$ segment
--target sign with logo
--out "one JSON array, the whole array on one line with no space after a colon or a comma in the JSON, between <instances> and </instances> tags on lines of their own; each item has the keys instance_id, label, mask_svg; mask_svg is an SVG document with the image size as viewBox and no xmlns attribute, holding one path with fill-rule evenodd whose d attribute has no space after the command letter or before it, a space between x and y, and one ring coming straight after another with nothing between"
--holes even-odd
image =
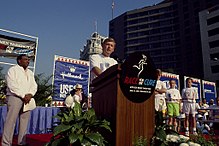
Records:
<instances>
[{"instance_id":1,"label":"sign with logo","mask_svg":"<svg viewBox=\"0 0 219 146\"><path fill-rule=\"evenodd\" d=\"M157 79L155 66L151 58L148 53L144 52L135 52L137 53L130 54L130 55L121 66L122 72L121 70L120 85L121 89L124 95L130 100L134 102L142 102L150 98L154 91L156 84Z\"/></svg>"},{"instance_id":2,"label":"sign with logo","mask_svg":"<svg viewBox=\"0 0 219 146\"><path fill-rule=\"evenodd\" d=\"M76 84L81 84L85 95L88 96L89 74L89 62L65 57L55 55L54 64L54 79L53 83L54 91L53 101L64 101L66 97L67 94L68 96L73 89Z\"/></svg>"},{"instance_id":3,"label":"sign with logo","mask_svg":"<svg viewBox=\"0 0 219 146\"><path fill-rule=\"evenodd\" d=\"M37 42L35 41L27 40L19 38L12 37L0 34L0 56L16 58L17 56L21 54L25 54L30 57L30 58L34 60L35 58L36 52L36 48Z\"/></svg>"},{"instance_id":4,"label":"sign with logo","mask_svg":"<svg viewBox=\"0 0 219 146\"><path fill-rule=\"evenodd\" d=\"M213 82L202 80L202 84L203 98L205 98L207 101L208 103L210 100L211 99L215 99L217 97L216 90L216 86L215 82Z\"/></svg>"},{"instance_id":5,"label":"sign with logo","mask_svg":"<svg viewBox=\"0 0 219 146\"><path fill-rule=\"evenodd\" d=\"M176 89L180 89L180 82L179 75L174 74L166 72L162 72L162 74L160 80L164 82L166 85L167 89L171 88L170 87L169 82L171 80L175 80L176 84L176 88L175 86Z\"/></svg>"},{"instance_id":6,"label":"sign with logo","mask_svg":"<svg viewBox=\"0 0 219 146\"><path fill-rule=\"evenodd\" d=\"M198 101L202 98L201 93L201 80L196 78L185 76L184 77L184 87L185 89L187 85L186 84L186 80L187 78L191 78L193 82L192 83L192 87L196 88L198 95L199 99L196 101Z\"/></svg>"}]
</instances>

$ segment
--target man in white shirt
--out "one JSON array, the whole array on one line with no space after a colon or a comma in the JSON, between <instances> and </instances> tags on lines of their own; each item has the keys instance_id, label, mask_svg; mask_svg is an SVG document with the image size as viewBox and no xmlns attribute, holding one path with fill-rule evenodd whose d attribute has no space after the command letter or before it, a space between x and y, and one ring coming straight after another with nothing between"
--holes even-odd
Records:
<instances>
[{"instance_id":1,"label":"man in white shirt","mask_svg":"<svg viewBox=\"0 0 219 146\"><path fill-rule=\"evenodd\" d=\"M106 38L102 44L102 48L103 50L102 54L95 54L90 56L90 65L91 77L91 81L98 76L107 69L112 66L118 63L116 60L110 57L111 53L113 53L115 49L115 44L116 46L115 40L112 38Z\"/></svg>"},{"instance_id":2,"label":"man in white shirt","mask_svg":"<svg viewBox=\"0 0 219 146\"><path fill-rule=\"evenodd\" d=\"M192 119L190 124L192 125L193 129L193 134L197 135L196 128L196 117L195 119L196 113L196 99L198 99L198 95L197 90L193 87L192 86L192 82L193 82L191 78L187 78L186 81L187 87L182 90L182 94L183 110L183 114L184 112L186 116L185 119L185 129L186 127L185 135L188 136L189 136L189 117L190 113L192 115Z\"/></svg>"},{"instance_id":3,"label":"man in white shirt","mask_svg":"<svg viewBox=\"0 0 219 146\"><path fill-rule=\"evenodd\" d=\"M13 137L15 125L18 115L19 117L19 126L18 141L18 145L26 145L26 135L27 129L30 113L30 111L23 112L23 106L28 104L35 94L37 90L37 85L35 81L34 75L32 71L28 69L29 62L29 58L26 55L22 54L17 57L17 65L11 67L8 71L6 75L7 91L6 95L7 97L6 102L7 100L7 108L8 110L5 122L4 127L2 138L2 146L11 146L12 144Z\"/></svg>"}]
</instances>

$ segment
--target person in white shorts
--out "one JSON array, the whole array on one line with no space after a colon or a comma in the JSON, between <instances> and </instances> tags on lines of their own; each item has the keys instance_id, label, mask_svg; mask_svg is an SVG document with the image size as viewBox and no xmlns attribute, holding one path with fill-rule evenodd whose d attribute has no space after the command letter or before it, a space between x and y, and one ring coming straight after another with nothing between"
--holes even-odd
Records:
<instances>
[{"instance_id":1,"label":"person in white shorts","mask_svg":"<svg viewBox=\"0 0 219 146\"><path fill-rule=\"evenodd\" d=\"M192 87L192 82L193 82L191 78L187 78L186 81L187 87L182 90L182 97L183 107L183 111L185 114L186 115L185 120L185 129L186 127L185 135L188 136L189 136L189 124L193 127L193 134L196 135L197 135L196 128L196 117L195 119L196 111L196 99L198 99L198 95L197 90L196 88ZM192 123L189 123L189 115L191 114L192 115L192 119L191 121Z\"/></svg>"},{"instance_id":2,"label":"person in white shorts","mask_svg":"<svg viewBox=\"0 0 219 146\"><path fill-rule=\"evenodd\" d=\"M166 95L165 95L167 88L166 89L166 84L162 81L160 80L162 73L160 69L158 69L156 70L157 76L157 83L155 89L155 111L158 111L163 113L163 116L165 116L166 107L166 103L165 99Z\"/></svg>"}]
</instances>

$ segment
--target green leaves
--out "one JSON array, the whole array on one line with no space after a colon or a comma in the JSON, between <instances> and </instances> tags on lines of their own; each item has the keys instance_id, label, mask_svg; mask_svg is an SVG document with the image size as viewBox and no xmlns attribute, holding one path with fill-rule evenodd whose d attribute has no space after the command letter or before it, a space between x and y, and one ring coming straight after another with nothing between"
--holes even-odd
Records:
<instances>
[{"instance_id":1,"label":"green leaves","mask_svg":"<svg viewBox=\"0 0 219 146\"><path fill-rule=\"evenodd\" d=\"M161 139L163 141L167 140L166 139L166 133L164 129L164 127L163 127L159 126L161 127L156 128L155 133L155 135Z\"/></svg>"},{"instance_id":2,"label":"green leaves","mask_svg":"<svg viewBox=\"0 0 219 146\"><path fill-rule=\"evenodd\" d=\"M104 139L101 134L97 133L90 133L85 136L91 141L95 143L99 146L103 145Z\"/></svg>"},{"instance_id":3,"label":"green leaves","mask_svg":"<svg viewBox=\"0 0 219 146\"><path fill-rule=\"evenodd\" d=\"M35 79L38 86L38 88L36 94L35 93L34 97L36 101L37 106L43 106L46 104L44 103L49 103L49 105L51 101L47 99L49 98L48 97L52 95L53 94L52 85L50 82L51 78L52 80L52 75L47 77L42 73L40 74L35 75Z\"/></svg>"},{"instance_id":4,"label":"green leaves","mask_svg":"<svg viewBox=\"0 0 219 146\"><path fill-rule=\"evenodd\" d=\"M54 134L53 132L54 136L57 136L59 134L69 130L72 126L70 125L66 125L62 123L61 124L54 128Z\"/></svg>"},{"instance_id":5,"label":"green leaves","mask_svg":"<svg viewBox=\"0 0 219 146\"><path fill-rule=\"evenodd\" d=\"M64 111L62 111L55 116L53 117L60 119L61 123L56 127L54 129L54 135L50 141L50 143L46 145L59 146L56 144L60 144L60 139L61 139L63 143L63 140L69 144L74 144L78 143L86 145L93 145L104 146L106 142L103 137L99 132L100 129L105 129L111 131L110 124L108 121L104 120L98 120L95 113L94 109L90 109L86 111L82 112L82 109L79 103L76 102L74 107L72 108L74 109L67 109Z\"/></svg>"},{"instance_id":6,"label":"green leaves","mask_svg":"<svg viewBox=\"0 0 219 146\"><path fill-rule=\"evenodd\" d=\"M71 144L76 142L79 138L80 135L74 133L70 133L69 138L69 140Z\"/></svg>"}]
</instances>

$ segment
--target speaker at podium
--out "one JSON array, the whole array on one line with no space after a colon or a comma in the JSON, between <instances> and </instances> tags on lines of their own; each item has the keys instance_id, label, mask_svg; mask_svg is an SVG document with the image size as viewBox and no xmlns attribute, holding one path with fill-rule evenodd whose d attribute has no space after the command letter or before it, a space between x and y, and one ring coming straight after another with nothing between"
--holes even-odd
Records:
<instances>
[{"instance_id":1,"label":"speaker at podium","mask_svg":"<svg viewBox=\"0 0 219 146\"><path fill-rule=\"evenodd\" d=\"M112 131L113 132L103 133L110 145L117 146L131 146L134 139L141 136L146 137L149 141L154 133L155 123L154 96L154 92L156 84L157 79L156 74L156 69L153 62L151 58L147 52L136 52L127 57L124 63L112 66L101 74L101 75L94 79L91 86L92 86L91 92L92 94L92 104L98 118L105 119L110 122Z\"/></svg>"}]
</instances>

